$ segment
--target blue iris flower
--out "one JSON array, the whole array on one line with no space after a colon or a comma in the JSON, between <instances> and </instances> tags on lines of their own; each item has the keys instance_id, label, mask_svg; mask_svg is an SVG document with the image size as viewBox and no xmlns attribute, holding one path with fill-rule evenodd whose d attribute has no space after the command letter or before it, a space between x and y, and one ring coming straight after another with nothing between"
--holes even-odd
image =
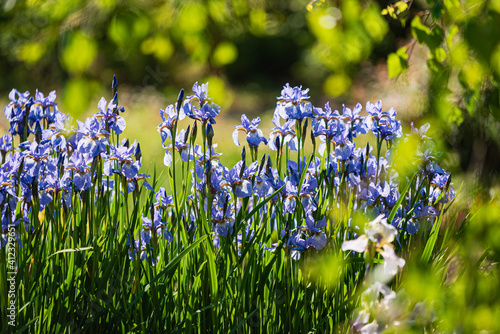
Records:
<instances>
[{"instance_id":1,"label":"blue iris flower","mask_svg":"<svg viewBox=\"0 0 500 334\"><path fill-rule=\"evenodd\" d=\"M296 205L297 199L298 201L298 186L293 184L291 181L287 181L286 184L285 188L284 188L286 196L283 203L283 212L286 213L294 213Z\"/></svg>"},{"instance_id":2,"label":"blue iris flower","mask_svg":"<svg viewBox=\"0 0 500 334\"><path fill-rule=\"evenodd\" d=\"M114 111L117 107L113 100L109 102L106 108L106 101L104 97L102 97L98 104L98 108L100 111L95 114L98 119L102 117L107 128L107 130L112 129L114 133L118 135L122 133L126 126L126 122L124 118L115 113Z\"/></svg>"},{"instance_id":3,"label":"blue iris flower","mask_svg":"<svg viewBox=\"0 0 500 334\"><path fill-rule=\"evenodd\" d=\"M0 137L0 153L1 153L5 156L6 153L12 151L13 147L12 142L12 136L8 134L3 135L5 136Z\"/></svg>"},{"instance_id":4,"label":"blue iris flower","mask_svg":"<svg viewBox=\"0 0 500 334\"><path fill-rule=\"evenodd\" d=\"M196 145L194 149L194 153L197 157L195 160L195 165L196 175L199 179L203 179L205 172L206 167L204 163L210 164L209 168L214 168L218 166L218 160L222 153L214 152L218 145L214 143L210 148L210 150L207 149L205 153L205 158L204 160L203 150L200 145Z\"/></svg>"},{"instance_id":5,"label":"blue iris flower","mask_svg":"<svg viewBox=\"0 0 500 334\"><path fill-rule=\"evenodd\" d=\"M287 144L290 149L297 152L298 143L295 132L293 128L295 124L295 119L290 119L285 122L282 127L280 123L280 118L279 114L275 112L272 121L275 126L271 131L269 138L269 147L273 150L277 150L276 143L276 138L279 138L281 145Z\"/></svg>"},{"instance_id":6,"label":"blue iris flower","mask_svg":"<svg viewBox=\"0 0 500 334\"><path fill-rule=\"evenodd\" d=\"M215 117L220 113L220 107L214 103L208 102L209 99L207 94L208 90L208 83L200 85L196 82L193 87L194 95L187 97L182 106L184 112L187 117L198 120L204 124L208 123L215 124ZM197 101L198 101L200 107L197 107L191 103Z\"/></svg>"},{"instance_id":7,"label":"blue iris flower","mask_svg":"<svg viewBox=\"0 0 500 334\"><path fill-rule=\"evenodd\" d=\"M92 184L91 179L90 166L93 158L90 156L82 153L76 150L67 161L66 170L62 180L63 184L67 182L71 182L75 185L75 190L80 191L84 191L88 189Z\"/></svg>"},{"instance_id":8,"label":"blue iris flower","mask_svg":"<svg viewBox=\"0 0 500 334\"><path fill-rule=\"evenodd\" d=\"M40 123L44 118L49 118L50 112L50 106L54 109L57 104L55 102L56 96L56 92L52 91L46 98L43 93L39 92L37 88L35 98L29 112L28 118L32 127L34 123Z\"/></svg>"},{"instance_id":9,"label":"blue iris flower","mask_svg":"<svg viewBox=\"0 0 500 334\"><path fill-rule=\"evenodd\" d=\"M430 127L430 125L431 124L427 123L423 125L419 128L415 128L413 123L412 121L410 125L411 127L411 135L417 135L422 141L426 140L430 140L431 138L426 135L427 132ZM410 134L406 135L409 136L410 136Z\"/></svg>"},{"instance_id":10,"label":"blue iris flower","mask_svg":"<svg viewBox=\"0 0 500 334\"><path fill-rule=\"evenodd\" d=\"M328 121L327 126L320 125L314 131L314 135L320 138L321 142L318 148L319 153L323 156L328 143L333 143L333 145L340 142L344 142L348 139L349 135L349 128L341 119L333 118Z\"/></svg>"},{"instance_id":11,"label":"blue iris flower","mask_svg":"<svg viewBox=\"0 0 500 334\"><path fill-rule=\"evenodd\" d=\"M367 118L366 123L369 129L373 132L375 136L379 136L382 140L392 140L393 137L400 138L402 135L402 131L401 122L395 119L396 114L396 110L393 108L391 108L387 111L382 111L382 102L378 101L375 105L370 102L367 102L366 109L369 115Z\"/></svg>"},{"instance_id":12,"label":"blue iris flower","mask_svg":"<svg viewBox=\"0 0 500 334\"><path fill-rule=\"evenodd\" d=\"M32 104L33 100L30 96L29 90L24 93L21 93L14 88L9 95L10 102L4 109L5 118L6 117L10 124L9 132L13 135L19 134L23 135L25 127L27 127L25 116L26 111L25 106L27 104Z\"/></svg>"},{"instance_id":13,"label":"blue iris flower","mask_svg":"<svg viewBox=\"0 0 500 334\"><path fill-rule=\"evenodd\" d=\"M141 219L143 223L143 227L145 239L148 244L151 239L151 233L152 231L156 232L158 236L162 236L167 242L171 242L173 239L171 232L167 228L167 223L161 221L161 212L158 210L154 210L154 218L153 222L149 217L142 215Z\"/></svg>"},{"instance_id":14,"label":"blue iris flower","mask_svg":"<svg viewBox=\"0 0 500 334\"><path fill-rule=\"evenodd\" d=\"M376 204L377 200L381 197L385 198L386 197L390 194L390 188L387 184L381 185L381 183L375 184L374 182L370 182L367 186L364 186L361 190L360 199L365 200L369 206Z\"/></svg>"},{"instance_id":15,"label":"blue iris flower","mask_svg":"<svg viewBox=\"0 0 500 334\"><path fill-rule=\"evenodd\" d=\"M31 143L28 141L23 144L29 145L29 148L23 152L25 154L24 161L24 172L22 176L23 182L31 183L40 176L43 176L46 172L46 170L50 170L54 171L57 170L56 164L53 163L53 159L49 159L50 147L50 142L43 142L39 144L35 141Z\"/></svg>"},{"instance_id":16,"label":"blue iris flower","mask_svg":"<svg viewBox=\"0 0 500 334\"><path fill-rule=\"evenodd\" d=\"M189 100L198 100L200 104L203 104L208 98L208 83L205 83L201 85L198 84L198 82L195 82L192 89L194 93L195 94L186 98Z\"/></svg>"},{"instance_id":17,"label":"blue iris flower","mask_svg":"<svg viewBox=\"0 0 500 334\"><path fill-rule=\"evenodd\" d=\"M324 111L322 108L318 108L314 107L313 110L314 116L312 120L312 127L316 137L319 132L320 126L326 128L328 123L333 120L339 120L341 117L338 110L332 111L328 101L324 107Z\"/></svg>"},{"instance_id":18,"label":"blue iris flower","mask_svg":"<svg viewBox=\"0 0 500 334\"><path fill-rule=\"evenodd\" d=\"M307 94L309 89L302 90L302 86L292 88L288 83L283 87L283 89L281 92L281 96L277 97L278 100L275 112L279 114L282 118L286 120L291 119L302 121L304 118L313 116L312 109L312 103L306 100L310 98Z\"/></svg>"},{"instance_id":19,"label":"blue iris flower","mask_svg":"<svg viewBox=\"0 0 500 334\"><path fill-rule=\"evenodd\" d=\"M319 220L315 220L311 212L306 215L306 225L298 227L303 231L307 232L308 236L306 240L306 248L312 247L319 251L326 246L327 241L327 237L323 230L320 230L326 226L326 218Z\"/></svg>"},{"instance_id":20,"label":"blue iris flower","mask_svg":"<svg viewBox=\"0 0 500 334\"><path fill-rule=\"evenodd\" d=\"M63 152L67 151L67 142L65 132L67 132L63 129L65 117L64 114L60 113L64 118L58 118L60 121L51 124L48 129L43 130L42 135L42 140L46 140L50 141L53 149L57 152Z\"/></svg>"},{"instance_id":21,"label":"blue iris flower","mask_svg":"<svg viewBox=\"0 0 500 334\"><path fill-rule=\"evenodd\" d=\"M261 173L261 174L256 176L255 179L253 190L256 196L260 198L262 198L266 197L270 195L274 192L272 180L267 176L265 174Z\"/></svg>"},{"instance_id":22,"label":"blue iris flower","mask_svg":"<svg viewBox=\"0 0 500 334\"><path fill-rule=\"evenodd\" d=\"M141 166L141 161L139 160L135 161L135 153L137 145L136 141L129 147L121 145L117 147L112 145L110 148L111 152L104 164L105 175L111 176L111 173L118 173L123 175L128 179L132 179L137 177ZM116 164L112 163L116 160Z\"/></svg>"},{"instance_id":23,"label":"blue iris flower","mask_svg":"<svg viewBox=\"0 0 500 334\"><path fill-rule=\"evenodd\" d=\"M242 131L246 133L246 139L250 147L258 147L262 141L267 146L267 140L264 136L262 130L258 128L260 121L260 117L255 118L250 122L244 113L241 117L242 125L236 125L232 135L233 140L236 146L240 146L238 138L238 131Z\"/></svg>"},{"instance_id":24,"label":"blue iris flower","mask_svg":"<svg viewBox=\"0 0 500 334\"><path fill-rule=\"evenodd\" d=\"M160 187L158 191L155 194L155 198L156 202L155 203L155 207L163 208L164 209L168 207L172 207L174 206L173 201L173 196L171 195L167 196L165 188L161 187Z\"/></svg>"},{"instance_id":25,"label":"blue iris flower","mask_svg":"<svg viewBox=\"0 0 500 334\"><path fill-rule=\"evenodd\" d=\"M290 257L295 260L299 260L301 256L301 253L307 249L307 245L306 240L302 239L303 232L300 230L289 231L287 236L287 232L284 228L281 232L281 237L286 239L283 246L286 251L290 253ZM268 251L274 252L279 244L275 243L270 246L272 247L264 246L263 248Z\"/></svg>"},{"instance_id":26,"label":"blue iris flower","mask_svg":"<svg viewBox=\"0 0 500 334\"><path fill-rule=\"evenodd\" d=\"M444 203L447 203L455 198L456 194L454 189L451 185L451 177L450 173L438 174L436 173L433 178L430 185L434 187L430 189L429 199L432 203L436 203L439 198L441 202L444 200ZM445 196L442 200L440 197L443 191L446 187L449 183L449 187Z\"/></svg>"},{"instance_id":27,"label":"blue iris flower","mask_svg":"<svg viewBox=\"0 0 500 334\"><path fill-rule=\"evenodd\" d=\"M217 205L212 205L212 222L215 224L214 229L217 236L227 237L233 233L234 218L234 214L233 203L227 204L222 208Z\"/></svg>"},{"instance_id":28,"label":"blue iris flower","mask_svg":"<svg viewBox=\"0 0 500 334\"><path fill-rule=\"evenodd\" d=\"M354 143L349 141L350 140L346 140L342 142L339 142L335 148L335 154L338 160L341 161L345 161L349 159L353 153L354 151L355 145Z\"/></svg>"},{"instance_id":29,"label":"blue iris flower","mask_svg":"<svg viewBox=\"0 0 500 334\"><path fill-rule=\"evenodd\" d=\"M353 109L347 108L343 105L343 112L342 117L344 121L350 125L350 133L353 137L357 137L357 134L366 134L368 131L368 127L365 118L359 115L362 109L362 106L359 102Z\"/></svg>"},{"instance_id":30,"label":"blue iris flower","mask_svg":"<svg viewBox=\"0 0 500 334\"><path fill-rule=\"evenodd\" d=\"M182 129L177 135L175 139L175 150L179 152L181 157L182 161L187 162L193 159L193 155L190 152L189 147L190 147L189 143L185 141L186 139L186 130ZM172 155L170 152L172 149L172 145L168 145L165 152L164 159L164 164L169 167L171 166L172 162Z\"/></svg>"},{"instance_id":31,"label":"blue iris flower","mask_svg":"<svg viewBox=\"0 0 500 334\"><path fill-rule=\"evenodd\" d=\"M165 110L160 109L160 115L163 121L157 128L157 131L160 133L162 141L162 145L165 149L166 147L164 144L167 138L172 139L172 130L176 122L185 118L185 114L182 108L179 111L179 115L177 115L176 106L172 105L168 105Z\"/></svg>"},{"instance_id":32,"label":"blue iris flower","mask_svg":"<svg viewBox=\"0 0 500 334\"><path fill-rule=\"evenodd\" d=\"M422 167L424 174L429 175L431 180L432 179L437 175L441 175L445 174L444 170L440 167L436 161L435 162L436 158L433 154L431 149L429 149L424 152L418 151L417 149L417 156L420 161L422 161L423 166Z\"/></svg>"},{"instance_id":33,"label":"blue iris flower","mask_svg":"<svg viewBox=\"0 0 500 334\"><path fill-rule=\"evenodd\" d=\"M145 232L143 228L140 233L139 239L134 239L134 245L132 246L130 240L130 238L126 244L126 245L130 246L128 252L128 256L131 261L134 255L139 254L139 258L141 261L145 261L154 267L159 260L159 254L156 259L149 257L152 252L152 246L150 243L151 238L148 238L147 232Z\"/></svg>"},{"instance_id":34,"label":"blue iris flower","mask_svg":"<svg viewBox=\"0 0 500 334\"><path fill-rule=\"evenodd\" d=\"M61 189L60 184L61 184L57 175L46 175L40 182L39 187L38 187L41 192L39 197L40 197L39 203L40 207L40 210L43 210L47 204L53 201L53 196L60 192Z\"/></svg>"},{"instance_id":35,"label":"blue iris flower","mask_svg":"<svg viewBox=\"0 0 500 334\"><path fill-rule=\"evenodd\" d=\"M85 123L78 121L77 122L79 126L78 132L83 136L78 142L77 146L77 150L84 154L90 155L92 158L97 156L98 154L106 152L106 147L109 143L108 144L109 133L106 129L103 121L99 121L95 116L86 119Z\"/></svg>"},{"instance_id":36,"label":"blue iris flower","mask_svg":"<svg viewBox=\"0 0 500 334\"><path fill-rule=\"evenodd\" d=\"M1 225L2 229L1 230L0 249L7 245L9 242L9 236L6 232L10 230L13 226L15 229L11 237L16 239L20 248L24 247L21 242L17 228L20 222L24 220L26 227L31 223L29 219L29 214L31 210L27 205L23 205L23 219L16 219L16 210L11 210L10 215L7 210L9 206L5 205L2 210L1 215Z\"/></svg>"},{"instance_id":37,"label":"blue iris flower","mask_svg":"<svg viewBox=\"0 0 500 334\"><path fill-rule=\"evenodd\" d=\"M247 179L243 178L243 174L247 170L247 166L243 166L243 161L239 161L231 170L230 169L228 174L227 181L230 185L234 192L236 196L242 198L246 197L251 196L253 192L252 189L252 183ZM241 172L243 167L243 173Z\"/></svg>"}]
</instances>

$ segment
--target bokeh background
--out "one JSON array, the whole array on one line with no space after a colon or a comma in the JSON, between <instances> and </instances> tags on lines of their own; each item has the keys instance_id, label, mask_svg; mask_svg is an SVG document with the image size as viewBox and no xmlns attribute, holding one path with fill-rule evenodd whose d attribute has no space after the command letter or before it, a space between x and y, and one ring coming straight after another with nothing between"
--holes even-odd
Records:
<instances>
[{"instance_id":1,"label":"bokeh background","mask_svg":"<svg viewBox=\"0 0 500 334\"><path fill-rule=\"evenodd\" d=\"M500 161L499 132L500 14L500 1L399 1L217 0L158 1L122 0L64 0L30 1L6 0L0 5L0 101L6 106L11 88L34 93L37 88L46 94L55 89L60 110L79 120L97 111L97 103L102 95L109 101L112 75L116 73L119 83L119 102L126 110L127 129L124 136L140 141L144 154L144 169L162 168L163 149L155 129L160 122L159 109L174 102L181 87L189 93L194 82L209 82L209 95L223 108L216 129L215 141L224 153L222 160L229 164L237 159L239 151L232 142L230 133L242 114L263 119L264 134L268 134L277 96L285 83L310 88L311 102L320 108L327 100L335 108L341 110L343 104L351 108L358 102L383 100L384 108L395 107L406 128L412 122L418 125L431 121L431 133L442 153L440 160L459 180L464 176L487 193L496 185ZM2 118L1 129L5 133L9 126Z\"/></svg>"},{"instance_id":2,"label":"bokeh background","mask_svg":"<svg viewBox=\"0 0 500 334\"><path fill-rule=\"evenodd\" d=\"M99 98L111 99L111 80L115 73L119 83L119 104L124 106L127 126L124 136L141 143L144 172L163 171L163 153L156 127L161 121L159 111L175 101L181 87L189 94L194 82L209 82L209 94L222 109L214 130L222 162L228 165L238 160L240 149L234 146L231 134L241 115L261 117L264 134L268 134L277 97L285 83L309 87L312 104L321 107L329 100L332 107L341 110L343 104L351 108L357 103L382 100L385 111L394 106L407 132L412 121L417 126L432 123L428 134L436 143L439 164L452 173L457 199L448 213L439 235L454 235L441 248L446 266L422 267L419 262L408 259L404 287L414 302L426 300L436 306L442 321L462 333L484 329L497 332L500 313L500 281L497 273L500 260L500 207L499 203L500 133L500 0L325 0L190 0L178 1L114 0L1 0L0 8L0 104L7 105L11 88L34 93L37 88L46 94L55 89L60 110L80 120L96 112ZM0 130L6 134L9 124L0 116ZM445 271L446 281L431 280ZM180 126L186 128L190 120L184 120Z\"/></svg>"}]
</instances>

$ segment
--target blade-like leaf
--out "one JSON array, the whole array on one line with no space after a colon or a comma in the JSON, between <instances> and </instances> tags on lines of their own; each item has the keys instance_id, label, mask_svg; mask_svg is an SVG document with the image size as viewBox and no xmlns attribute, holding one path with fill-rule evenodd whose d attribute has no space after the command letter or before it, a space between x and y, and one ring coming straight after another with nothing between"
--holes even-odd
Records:
<instances>
[{"instance_id":1,"label":"blade-like leaf","mask_svg":"<svg viewBox=\"0 0 500 334\"><path fill-rule=\"evenodd\" d=\"M206 235L198 239L184 250L168 263L166 267L147 284L141 292L130 304L123 314L122 319L137 301L143 296L145 292L149 290L152 284L156 282L163 276L172 270L181 260L184 257L198 246L203 241L208 237Z\"/></svg>"},{"instance_id":2,"label":"blade-like leaf","mask_svg":"<svg viewBox=\"0 0 500 334\"><path fill-rule=\"evenodd\" d=\"M48 257L46 258L48 259L53 256L62 253L73 252L84 251L89 250L93 248L91 245L90 247L86 247L70 249L66 249L58 251L52 254Z\"/></svg>"}]
</instances>

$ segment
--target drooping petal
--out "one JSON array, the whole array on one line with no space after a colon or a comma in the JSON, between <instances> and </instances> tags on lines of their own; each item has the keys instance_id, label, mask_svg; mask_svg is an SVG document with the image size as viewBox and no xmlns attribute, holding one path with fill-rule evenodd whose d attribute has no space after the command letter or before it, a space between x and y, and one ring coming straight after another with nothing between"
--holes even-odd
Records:
<instances>
[{"instance_id":1,"label":"drooping petal","mask_svg":"<svg viewBox=\"0 0 500 334\"><path fill-rule=\"evenodd\" d=\"M402 268L405 264L405 260L397 256L392 245L385 244L382 250L379 251L384 258L384 262L383 266L384 270L384 273L392 277L397 274L398 268Z\"/></svg>"},{"instance_id":2,"label":"drooping petal","mask_svg":"<svg viewBox=\"0 0 500 334\"><path fill-rule=\"evenodd\" d=\"M327 242L327 237L325 233L321 232L322 233L316 233L312 236L308 237L306 241L307 247L313 247L318 251L325 247Z\"/></svg>"},{"instance_id":3,"label":"drooping petal","mask_svg":"<svg viewBox=\"0 0 500 334\"><path fill-rule=\"evenodd\" d=\"M117 116L115 122L114 121L111 127L115 134L121 134L126 127L126 122L124 118L120 116Z\"/></svg>"},{"instance_id":4,"label":"drooping petal","mask_svg":"<svg viewBox=\"0 0 500 334\"><path fill-rule=\"evenodd\" d=\"M240 146L238 135L239 128L238 130L238 128L233 131L232 136L234 142L236 146Z\"/></svg>"},{"instance_id":5,"label":"drooping petal","mask_svg":"<svg viewBox=\"0 0 500 334\"><path fill-rule=\"evenodd\" d=\"M167 150L165 153L164 160L164 164L168 167L170 167L172 162L172 157L171 153Z\"/></svg>"},{"instance_id":6,"label":"drooping petal","mask_svg":"<svg viewBox=\"0 0 500 334\"><path fill-rule=\"evenodd\" d=\"M368 239L365 235L361 235L361 236L354 240L350 240L344 241L341 247L342 251L351 250L356 252L361 253L365 251L368 245Z\"/></svg>"},{"instance_id":7,"label":"drooping petal","mask_svg":"<svg viewBox=\"0 0 500 334\"><path fill-rule=\"evenodd\" d=\"M242 198L250 196L252 193L252 185L250 181L246 180L242 180L240 185L235 186L234 190L236 195L236 196Z\"/></svg>"}]
</instances>

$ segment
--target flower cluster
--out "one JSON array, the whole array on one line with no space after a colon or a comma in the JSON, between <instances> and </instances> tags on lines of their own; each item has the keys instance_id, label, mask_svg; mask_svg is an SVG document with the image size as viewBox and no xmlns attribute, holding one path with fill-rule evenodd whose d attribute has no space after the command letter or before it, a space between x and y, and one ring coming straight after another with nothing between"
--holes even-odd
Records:
<instances>
[{"instance_id":1,"label":"flower cluster","mask_svg":"<svg viewBox=\"0 0 500 334\"><path fill-rule=\"evenodd\" d=\"M395 277L405 265L404 251L418 252L418 245L426 245L420 262L436 261L436 236L443 217L455 195L450 174L441 168L425 125L405 133L394 109L383 110L381 102L343 106L339 112L328 103L318 108L310 101L309 90L286 85L277 99L270 131L263 129L260 117L241 116L241 122L230 131L218 131L216 121L221 109L209 97L207 83L194 85L190 96L181 90L176 101L160 111L159 140L165 151L163 161L166 167L152 178L142 172L141 144L122 138L127 124L121 115L126 110L118 104L117 80L113 77L111 102L100 99L94 115L72 126L72 119L58 110L55 91L48 94L11 91L9 104L4 110L10 133L0 137L0 207L2 226L1 247L17 238L20 268L24 268L23 280L36 281L40 275L61 278L67 268L76 268L68 286L83 287L76 297L80 301L93 296L100 283L123 278L119 289L109 289L109 296L122 301L126 309L118 309L118 326L142 326L144 320L167 324L166 331L190 327L210 330L211 326L231 331L219 318L237 308L249 322L254 311L253 297L282 296L282 302L257 303L280 319L277 323L260 323L260 328L284 332L309 328L301 323L302 317L315 328L336 325L347 320L352 307L358 307L350 326L353 332L372 333L411 328L415 318L422 323L433 322L424 302L412 311ZM242 155L230 166L221 161L216 139L230 141L229 132ZM193 310L207 309L215 301L220 303L209 312L189 320L176 311L186 307ZM27 289L21 296L27 306L38 292ZM131 322L122 323L123 315L138 310ZM247 291L242 298L232 296L242 287Z\"/></svg>"},{"instance_id":2,"label":"flower cluster","mask_svg":"<svg viewBox=\"0 0 500 334\"><path fill-rule=\"evenodd\" d=\"M146 180L148 176L139 172L141 165L140 145L134 142L131 146L126 139L119 141L119 136L125 128L125 120L118 114L125 109L117 104L118 95L115 91L114 98L107 106L104 98L100 100L97 113L83 122L77 121L78 129L70 128L70 118L58 110L55 90L46 97L37 90L35 96L30 96L30 92L20 93L14 88L9 96L11 102L5 107L4 112L10 124L10 135L3 136L0 140L0 150L2 154L2 164L0 170L0 209L2 213L2 232L4 237L9 226L24 226L29 233L39 226L38 212L48 211L56 217L68 213L76 201L83 201L89 193L95 197L95 201L113 201L113 196L139 191L139 183L143 184L146 189L153 190ZM17 148L13 144L17 135L19 142ZM113 81L113 90L116 90L116 77Z\"/></svg>"},{"instance_id":3,"label":"flower cluster","mask_svg":"<svg viewBox=\"0 0 500 334\"><path fill-rule=\"evenodd\" d=\"M142 259L151 258L152 235L159 235L168 242L172 238L165 228L167 219L183 223L186 231L192 234L199 232L200 223L207 224L217 247L226 242L240 245L252 239L260 225L269 226L268 233L276 232L279 240L268 238L262 247L269 250L284 249L298 260L303 252L324 250L336 228L333 212L341 205L351 205L350 210L372 216L391 217L390 221L379 219L379 223L405 235L417 233L423 222L433 222L446 204L455 196L450 177L437 163L432 151L423 146L416 159L417 172L412 180L400 180L392 165L397 142L406 140L394 109L383 111L381 102L366 104L366 117L360 104L351 109L344 106L342 112L332 109L328 103L322 108L314 107L309 100L308 89L286 85L278 98L273 119L274 126L267 138L259 127L260 117L250 121L244 114L233 132L234 144L239 145L238 133L244 131L251 155L249 159L243 146L240 161L233 166L223 166L216 151L214 124L221 108L208 97L208 84L194 83L192 95L185 97L182 89L176 102L160 112L162 122L157 128L165 151L164 162L171 169L173 198L168 199L163 189L156 203L170 203L168 210L159 204L147 215L143 215L143 225L138 240L129 235L130 254L140 253ZM140 183L149 191L154 191L147 181L148 175L140 173L142 155L139 143L119 139L125 128L125 120L119 115L125 109L118 105L117 82L113 79L113 98L109 103L103 98L99 101L97 113L83 122L77 121L78 129L69 128L69 117L58 110L55 91L46 96L37 91L35 97L13 90L9 96L11 101L4 111L10 123L11 136L1 137L0 144L2 157L0 197L3 216L2 231L6 230L8 224L23 224L28 230L32 229L32 211L68 209L89 192L99 200L113 201L114 197L140 193ZM354 139L371 133L377 138L377 144L374 149L369 145L358 147ZM362 250L375 241L368 233L349 249ZM387 266L394 250L386 244L377 244L376 250L386 257ZM175 176L179 171L192 177L184 181L180 192L176 187ZM258 149L260 145L269 145L276 157L264 154L259 160ZM430 140L425 134L428 126L412 131L423 141ZM186 116L195 122L185 129L179 129L178 125ZM412 183L412 191L401 194L400 181ZM305 142L309 137L314 150L306 155ZM12 141L17 135L20 144L15 148ZM290 151L297 151L297 159L290 157ZM386 153L382 154L382 143L387 143ZM179 156L182 166L176 172Z\"/></svg>"},{"instance_id":4,"label":"flower cluster","mask_svg":"<svg viewBox=\"0 0 500 334\"><path fill-rule=\"evenodd\" d=\"M251 120L244 114L241 118L241 125L236 125L232 136L236 145L240 146L238 134L244 131L252 160L247 162L245 147L243 147L241 160L231 167L224 166L217 157L221 154L214 151L217 145L213 143L215 118L221 109L209 101L207 84L194 83L193 94L184 100L182 90L176 103L160 112L163 122L158 127L165 153L164 165L175 168L174 153L178 152L182 165L191 166L192 186L190 198L197 199L186 204L186 209L197 218L200 210L211 213L208 219L219 246L221 237L237 242L243 237L235 232L250 229L250 236L255 227L251 219L246 221L241 218L261 203L260 212L281 235L283 248L289 251L293 258L300 259L300 254L311 249L322 250L328 243L327 228L333 224L332 210L340 203L350 198L353 210L380 217L377 223L408 234L417 233L420 221L436 219L443 204L454 198L454 191L449 182L449 177L427 152L420 160L420 171L413 180L419 195L407 193L401 207L395 207L401 195L398 175L392 167L393 144L404 140L401 124L396 118L396 110L383 111L381 102L366 104L367 116L361 116L362 106L358 103L352 110L344 106L342 113L331 109L328 102L323 108L314 107L309 100L308 89L286 85L278 98L273 120L274 127L267 139L259 127L260 117ZM377 146L374 151L371 146L357 147L354 139L371 132L377 139ZM310 136L314 150L310 156L303 155L308 124L311 124ZM268 144L276 153L276 159L265 155L258 159L258 146ZM387 244L379 244L376 250L394 260L394 250ZM192 127L178 131L177 124L186 116L196 121ZM289 157L288 150L298 151L298 157L283 162L283 157ZM198 125L202 130L202 144L195 142ZM279 243L263 246L270 251L276 249ZM396 209L390 224L381 217L387 217ZM388 144L385 155L381 155L383 142ZM387 260L388 267L395 264ZM430 187L423 186L431 180ZM239 224L246 224L243 229Z\"/></svg>"}]
</instances>

